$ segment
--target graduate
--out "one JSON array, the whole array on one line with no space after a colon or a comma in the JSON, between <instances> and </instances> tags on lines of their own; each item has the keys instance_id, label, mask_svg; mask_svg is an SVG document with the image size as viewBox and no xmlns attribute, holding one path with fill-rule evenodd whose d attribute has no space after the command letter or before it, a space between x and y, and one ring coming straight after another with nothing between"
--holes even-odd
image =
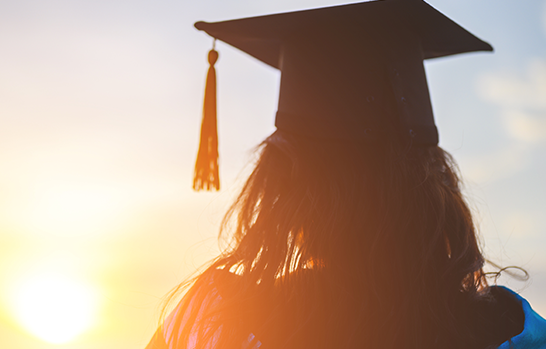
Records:
<instances>
[{"instance_id":1,"label":"graduate","mask_svg":"<svg viewBox=\"0 0 546 349\"><path fill-rule=\"evenodd\" d=\"M195 27L281 71L281 82L275 132L261 143L255 168L225 218L222 230L233 242L203 273L178 288L175 294L186 292L152 339L147 349L225 349L334 348L475 349L498 348L533 349L546 348L546 321L533 311L527 301L507 288L489 285L483 269L485 259L478 245L475 223L463 196L455 162L438 144L438 131L435 125L423 60L469 52L492 51L491 47L421 0L383 0L213 23L198 22ZM214 65L219 53L211 51L200 148L196 166L194 189L219 189Z\"/></svg>"}]
</instances>

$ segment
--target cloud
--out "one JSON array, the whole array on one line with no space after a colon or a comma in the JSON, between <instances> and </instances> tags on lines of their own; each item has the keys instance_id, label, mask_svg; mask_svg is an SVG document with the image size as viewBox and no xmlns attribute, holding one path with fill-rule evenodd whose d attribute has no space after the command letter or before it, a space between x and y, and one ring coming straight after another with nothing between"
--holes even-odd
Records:
<instances>
[{"instance_id":1,"label":"cloud","mask_svg":"<svg viewBox=\"0 0 546 349\"><path fill-rule=\"evenodd\" d=\"M528 65L524 75L519 75L512 73L501 73L484 75L478 81L478 91L482 98L499 106L503 117L503 125L508 135L517 140L524 142L534 143L546 141L546 59L534 59Z\"/></svg>"},{"instance_id":2,"label":"cloud","mask_svg":"<svg viewBox=\"0 0 546 349\"><path fill-rule=\"evenodd\" d=\"M480 77L477 82L478 93L485 100L496 106L501 117L501 123L504 134L507 139L505 146L484 156L472 156L466 159L467 177L472 181L477 183L510 177L526 169L532 162L532 157L538 147L542 147L546 142L546 59L535 59L530 61L523 73L507 72L490 73Z\"/></svg>"},{"instance_id":3,"label":"cloud","mask_svg":"<svg viewBox=\"0 0 546 349\"><path fill-rule=\"evenodd\" d=\"M527 167L531 160L528 145L517 142L517 143L488 154L485 156L468 156L461 159L460 164L466 179L473 183L481 183L493 181L509 177L522 170Z\"/></svg>"},{"instance_id":4,"label":"cloud","mask_svg":"<svg viewBox=\"0 0 546 349\"><path fill-rule=\"evenodd\" d=\"M539 114L516 109L503 111L503 124L506 130L511 137L518 140L531 143L537 143L546 140L546 113Z\"/></svg>"},{"instance_id":5,"label":"cloud","mask_svg":"<svg viewBox=\"0 0 546 349\"><path fill-rule=\"evenodd\" d=\"M539 110L546 111L546 60L540 59L534 59L528 66L524 78L515 74L498 74L482 76L478 82L479 91L482 96L487 100L503 107L520 108Z\"/></svg>"}]
</instances>

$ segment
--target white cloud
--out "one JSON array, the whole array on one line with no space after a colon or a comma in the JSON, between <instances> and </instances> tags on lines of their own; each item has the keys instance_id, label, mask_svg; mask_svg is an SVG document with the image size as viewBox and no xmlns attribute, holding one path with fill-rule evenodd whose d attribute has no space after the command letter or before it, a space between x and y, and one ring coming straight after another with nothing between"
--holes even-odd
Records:
<instances>
[{"instance_id":1,"label":"white cloud","mask_svg":"<svg viewBox=\"0 0 546 349\"><path fill-rule=\"evenodd\" d=\"M521 108L546 111L546 60L540 59L535 59L528 65L526 73L524 77L509 73L482 76L478 82L479 93L487 100L504 107Z\"/></svg>"},{"instance_id":2,"label":"white cloud","mask_svg":"<svg viewBox=\"0 0 546 349\"><path fill-rule=\"evenodd\" d=\"M509 177L526 168L530 162L530 156L529 147L524 143L518 143L499 150L490 154L478 156L462 157L459 162L462 170L465 175L465 179L473 183L483 183L497 180Z\"/></svg>"},{"instance_id":3,"label":"white cloud","mask_svg":"<svg viewBox=\"0 0 546 349\"><path fill-rule=\"evenodd\" d=\"M546 59L534 59L529 64L523 76L512 73L489 74L481 77L478 81L478 90L483 98L499 106L504 120L503 124L506 132L511 137L519 141L531 143L546 141Z\"/></svg>"},{"instance_id":4,"label":"white cloud","mask_svg":"<svg viewBox=\"0 0 546 349\"><path fill-rule=\"evenodd\" d=\"M522 110L512 109L514 110L507 110L503 112L503 123L507 132L512 137L523 142L537 143L546 140L546 112L540 114L529 112Z\"/></svg>"}]
</instances>

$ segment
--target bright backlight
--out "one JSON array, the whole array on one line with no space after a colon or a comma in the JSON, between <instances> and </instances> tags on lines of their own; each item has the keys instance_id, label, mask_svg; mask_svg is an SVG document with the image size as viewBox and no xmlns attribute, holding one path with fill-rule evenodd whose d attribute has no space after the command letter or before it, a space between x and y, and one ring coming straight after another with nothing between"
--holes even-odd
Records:
<instances>
[{"instance_id":1,"label":"bright backlight","mask_svg":"<svg viewBox=\"0 0 546 349\"><path fill-rule=\"evenodd\" d=\"M95 319L96 297L91 287L83 283L63 275L55 274L42 274L24 280L20 286L15 299L15 309L16 315L25 329L45 341L58 344L68 342L89 328Z\"/></svg>"},{"instance_id":2,"label":"bright backlight","mask_svg":"<svg viewBox=\"0 0 546 349\"><path fill-rule=\"evenodd\" d=\"M69 235L95 233L111 228L116 216L119 216L122 205L119 193L115 190L106 186L78 184L59 184L47 186L37 193L30 206L21 219L28 225L31 231Z\"/></svg>"}]
</instances>

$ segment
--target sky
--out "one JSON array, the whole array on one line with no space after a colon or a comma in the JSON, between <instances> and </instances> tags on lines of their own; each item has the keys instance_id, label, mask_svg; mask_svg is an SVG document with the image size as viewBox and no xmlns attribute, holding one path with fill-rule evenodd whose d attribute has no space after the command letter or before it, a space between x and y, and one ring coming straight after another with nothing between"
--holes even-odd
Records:
<instances>
[{"instance_id":1,"label":"sky","mask_svg":"<svg viewBox=\"0 0 546 349\"><path fill-rule=\"evenodd\" d=\"M280 73L223 43L216 43L220 58L217 64L221 192L196 194L191 189L193 167L197 150L208 52L213 40L193 27L194 21L214 21L342 4L331 0L202 0L198 1L144 0L0 0L0 229L0 346L11 349L74 348L126 349L144 347L155 330L163 296L218 253L217 231L224 212L247 174L256 144L273 132ZM546 14L546 0L432 0L428 3L495 47L495 53L477 53L433 60L425 64L441 146L456 157L465 183L465 194L476 217L486 257L499 265L524 267L531 275L526 283L506 276L497 281L521 292L541 314L546 314L546 184Z\"/></svg>"}]
</instances>

